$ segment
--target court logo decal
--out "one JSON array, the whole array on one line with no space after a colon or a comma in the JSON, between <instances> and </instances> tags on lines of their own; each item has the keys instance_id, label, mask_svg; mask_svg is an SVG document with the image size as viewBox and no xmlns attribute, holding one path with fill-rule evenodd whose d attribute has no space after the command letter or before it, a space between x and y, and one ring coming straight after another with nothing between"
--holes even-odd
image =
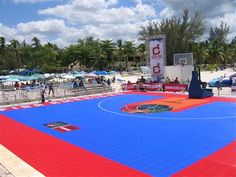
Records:
<instances>
[{"instance_id":1,"label":"court logo decal","mask_svg":"<svg viewBox=\"0 0 236 177\"><path fill-rule=\"evenodd\" d=\"M160 112L171 111L173 108L171 106L159 104L139 104L141 105L126 106L121 109L123 112L132 113L156 113Z\"/></svg>"},{"instance_id":2,"label":"court logo decal","mask_svg":"<svg viewBox=\"0 0 236 177\"><path fill-rule=\"evenodd\" d=\"M60 132L69 132L74 130L78 130L80 128L75 126L74 126L70 124L64 122L58 121L59 122L54 122L45 124L43 125L49 128L53 129Z\"/></svg>"}]
</instances>

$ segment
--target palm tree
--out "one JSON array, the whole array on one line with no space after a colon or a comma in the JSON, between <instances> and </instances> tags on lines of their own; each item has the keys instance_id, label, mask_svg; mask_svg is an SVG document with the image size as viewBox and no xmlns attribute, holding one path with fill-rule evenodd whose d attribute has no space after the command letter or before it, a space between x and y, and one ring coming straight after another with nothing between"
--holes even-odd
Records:
<instances>
[{"instance_id":1,"label":"palm tree","mask_svg":"<svg viewBox=\"0 0 236 177\"><path fill-rule=\"evenodd\" d=\"M33 57L32 55L33 63L33 67L40 69L38 68L40 68L42 63L41 62L42 58L43 59L41 55L41 50L42 46L39 39L37 37L33 37L32 39L32 43L33 42L31 46L32 46L33 50Z\"/></svg>"},{"instance_id":2,"label":"palm tree","mask_svg":"<svg viewBox=\"0 0 236 177\"><path fill-rule=\"evenodd\" d=\"M196 61L196 64L206 64L206 61L209 56L209 51L207 47L207 44L204 42L199 42L201 43L196 43L193 45L194 57Z\"/></svg>"},{"instance_id":3,"label":"palm tree","mask_svg":"<svg viewBox=\"0 0 236 177\"><path fill-rule=\"evenodd\" d=\"M107 63L109 63L109 64L113 70L114 66L114 56L113 56L115 48L115 44L111 41L113 40L102 40L101 43L102 53L103 51L104 55L106 58Z\"/></svg>"},{"instance_id":4,"label":"palm tree","mask_svg":"<svg viewBox=\"0 0 236 177\"><path fill-rule=\"evenodd\" d=\"M20 57L20 45L19 41L14 39L15 40L11 40L10 42L9 49L10 49L12 53L12 57L14 64L15 62L15 67L19 69L21 66L22 65Z\"/></svg>"},{"instance_id":5,"label":"palm tree","mask_svg":"<svg viewBox=\"0 0 236 177\"><path fill-rule=\"evenodd\" d=\"M123 47L123 43L122 39L118 39L116 43L116 50L114 52L115 58L116 58L119 63L120 61L119 70L122 71L123 69L123 67L121 63L123 60L124 51L122 50L124 50Z\"/></svg>"},{"instance_id":6,"label":"palm tree","mask_svg":"<svg viewBox=\"0 0 236 177\"><path fill-rule=\"evenodd\" d=\"M199 38L204 33L204 29L203 18L200 12L197 11L192 18L190 18L189 11L185 9L182 17L181 18L177 18L174 16L170 18L165 19L160 22L153 22L148 24L150 25L146 26L141 26L141 30L139 32L139 39L142 40L146 40L150 38L150 37L154 37L165 34L166 38L166 45L167 65L172 65L173 63L173 54L183 52L190 52L191 48L191 44Z\"/></svg>"},{"instance_id":7,"label":"palm tree","mask_svg":"<svg viewBox=\"0 0 236 177\"><path fill-rule=\"evenodd\" d=\"M221 23L219 27L215 26L214 28L210 28L209 38L207 39L211 42L209 43L217 42L219 44L225 44L227 39L227 37L230 32L230 28L226 23L222 22Z\"/></svg>"},{"instance_id":8,"label":"palm tree","mask_svg":"<svg viewBox=\"0 0 236 177\"><path fill-rule=\"evenodd\" d=\"M145 61L146 61L147 54L146 51L146 45L144 44L140 44L137 48L137 54L139 57L140 61L138 62ZM147 64L146 62L145 64Z\"/></svg>"},{"instance_id":9,"label":"palm tree","mask_svg":"<svg viewBox=\"0 0 236 177\"><path fill-rule=\"evenodd\" d=\"M39 39L37 37L33 37L32 39L33 45L32 43L32 47L36 48L40 48L42 46Z\"/></svg>"},{"instance_id":10,"label":"palm tree","mask_svg":"<svg viewBox=\"0 0 236 177\"><path fill-rule=\"evenodd\" d=\"M5 38L4 37L0 37L0 68L3 68L4 66L4 62L5 48Z\"/></svg>"},{"instance_id":11,"label":"palm tree","mask_svg":"<svg viewBox=\"0 0 236 177\"><path fill-rule=\"evenodd\" d=\"M208 57L209 61L207 62L215 64L220 64L225 61L224 60L225 55L223 46L221 46L216 42L214 42L210 44L208 48L209 52L209 59Z\"/></svg>"},{"instance_id":12,"label":"palm tree","mask_svg":"<svg viewBox=\"0 0 236 177\"><path fill-rule=\"evenodd\" d=\"M126 64L126 70L128 70L128 63L129 57L133 57L133 58L135 57L136 49L134 45L133 41L125 41L123 48L124 53L124 57Z\"/></svg>"}]
</instances>

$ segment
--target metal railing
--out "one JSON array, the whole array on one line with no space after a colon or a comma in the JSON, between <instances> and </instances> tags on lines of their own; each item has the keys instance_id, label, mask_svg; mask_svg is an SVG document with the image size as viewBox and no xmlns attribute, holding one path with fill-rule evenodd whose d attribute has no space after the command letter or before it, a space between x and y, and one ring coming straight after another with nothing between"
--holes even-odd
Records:
<instances>
[{"instance_id":1,"label":"metal railing","mask_svg":"<svg viewBox=\"0 0 236 177\"><path fill-rule=\"evenodd\" d=\"M49 96L49 91L50 90L46 89L46 93L45 95L46 99L50 99L63 98L74 97L84 95L88 95L101 93L110 92L112 91L112 87L108 86L100 85L86 85L85 88L72 88L65 85L64 86L60 85L54 87L54 96L51 92ZM4 89L0 90L0 105L14 104L26 102L41 101L41 89L38 87L39 88L23 89L14 90L10 89Z\"/></svg>"}]
</instances>

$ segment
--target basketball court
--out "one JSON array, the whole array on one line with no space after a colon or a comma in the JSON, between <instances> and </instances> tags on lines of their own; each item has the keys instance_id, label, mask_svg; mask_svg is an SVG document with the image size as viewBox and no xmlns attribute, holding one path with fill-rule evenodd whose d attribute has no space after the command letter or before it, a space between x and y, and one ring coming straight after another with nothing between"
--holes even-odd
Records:
<instances>
[{"instance_id":1,"label":"basketball court","mask_svg":"<svg viewBox=\"0 0 236 177\"><path fill-rule=\"evenodd\" d=\"M125 92L84 97L42 104L32 104L1 109L0 114L1 137L0 143L5 147L43 175L48 176L124 176L130 177L135 176L212 176L236 176L236 98L213 97L202 99L188 99L187 95L150 92Z\"/></svg>"}]
</instances>

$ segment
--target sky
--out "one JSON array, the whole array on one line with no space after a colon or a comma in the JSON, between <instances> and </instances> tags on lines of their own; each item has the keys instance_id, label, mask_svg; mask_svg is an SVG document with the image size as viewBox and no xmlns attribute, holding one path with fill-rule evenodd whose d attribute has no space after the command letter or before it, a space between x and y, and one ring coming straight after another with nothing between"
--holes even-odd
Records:
<instances>
[{"instance_id":1,"label":"sky","mask_svg":"<svg viewBox=\"0 0 236 177\"><path fill-rule=\"evenodd\" d=\"M151 21L157 22L174 15L181 16L184 8L188 8L192 14L199 9L205 17L204 22L207 28L205 36L209 34L209 27L219 26L222 21L229 25L231 32L227 40L231 40L236 34L236 0L150 0L0 0L0 36L4 36L7 42L15 38L21 42L24 40L30 44L33 37L38 37L43 45L48 42L54 43L61 47L65 47L76 43L78 39L82 39L88 36L92 36L101 40L110 39L115 41L118 39L131 40L138 43L138 32L141 26L145 26Z\"/></svg>"}]
</instances>

